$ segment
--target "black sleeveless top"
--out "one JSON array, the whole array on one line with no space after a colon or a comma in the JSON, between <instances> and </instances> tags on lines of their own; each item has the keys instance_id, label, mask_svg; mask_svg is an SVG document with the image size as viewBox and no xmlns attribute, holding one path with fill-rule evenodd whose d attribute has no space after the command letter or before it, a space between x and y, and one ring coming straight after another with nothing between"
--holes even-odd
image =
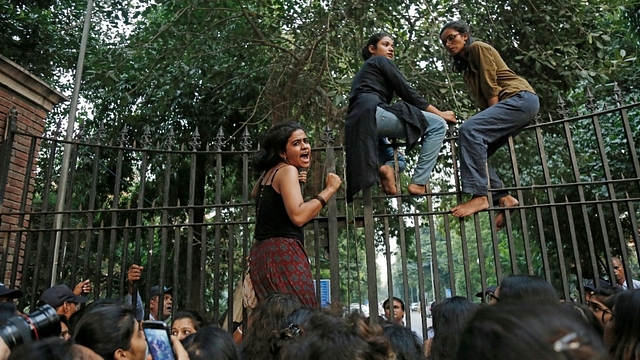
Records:
<instances>
[{"instance_id":1,"label":"black sleeveless top","mask_svg":"<svg viewBox=\"0 0 640 360\"><path fill-rule=\"evenodd\" d=\"M303 231L301 227L298 227L293 224L287 213L282 196L275 191L271 185L261 185L260 192L256 200L257 216L254 238L257 240L263 240L275 237L293 238L303 242ZM273 173L274 178L277 171Z\"/></svg>"}]
</instances>

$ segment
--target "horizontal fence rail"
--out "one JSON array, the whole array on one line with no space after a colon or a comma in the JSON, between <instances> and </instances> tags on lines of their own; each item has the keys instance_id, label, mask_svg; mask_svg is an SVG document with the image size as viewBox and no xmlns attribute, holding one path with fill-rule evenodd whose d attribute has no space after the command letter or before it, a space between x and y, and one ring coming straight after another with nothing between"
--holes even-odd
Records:
<instances>
[{"instance_id":1,"label":"horizontal fence rail","mask_svg":"<svg viewBox=\"0 0 640 360\"><path fill-rule=\"evenodd\" d=\"M407 315L407 325L426 333L429 324L427 304L451 296L473 297L510 274L534 274L546 278L565 299L584 300L584 279L614 278L610 259L619 255L628 274L637 274L640 185L640 168L636 146L640 139L640 103L623 104L618 93L616 107L607 109L590 99L580 114L571 117L559 97L559 119L536 119L489 160L521 205L507 209L494 207L463 219L454 218L448 210L467 197L461 193L457 165L456 128L451 128L424 197L406 194L411 170L398 175L401 192L395 196L386 196L375 186L347 205L342 188L318 217L305 226L305 246L316 282L319 303L341 303L347 311L381 312L380 303L392 295L420 305L419 325ZM18 218L0 230L3 245L1 261L6 286L19 286L26 294L20 301L19 308L34 308L42 291L54 283L73 285L86 278L93 282L92 298L123 298L127 292L127 270L133 263L144 266L143 277L136 285L148 305L150 287L157 284L173 287L174 313L181 309L199 310L218 323L228 314L238 313L240 303L232 301L244 274L253 237L255 206L249 194L258 176L250 166L256 140L246 127L240 138L227 138L221 128L210 143L202 145L197 127L180 146L171 128L160 138L147 128L136 143L130 140L132 130L125 126L116 139L106 140L104 127L66 143L55 135L35 137L13 129L3 144L0 162L7 161L11 147L29 143L29 169L35 163L36 171L5 183L32 184L30 201L23 195L17 208L3 209L1 219ZM335 145L332 129L309 134L316 140L307 184L301 184L305 198L312 198L322 187L326 172L335 172L344 178L344 148ZM72 155L65 211L55 212L62 148L71 143ZM492 225L501 210L506 214L506 225L500 232ZM62 228L54 229L54 216L63 216ZM410 170L416 157L410 152L407 156ZM56 233L61 241L56 248ZM8 173L0 174L6 182Z\"/></svg>"}]
</instances>

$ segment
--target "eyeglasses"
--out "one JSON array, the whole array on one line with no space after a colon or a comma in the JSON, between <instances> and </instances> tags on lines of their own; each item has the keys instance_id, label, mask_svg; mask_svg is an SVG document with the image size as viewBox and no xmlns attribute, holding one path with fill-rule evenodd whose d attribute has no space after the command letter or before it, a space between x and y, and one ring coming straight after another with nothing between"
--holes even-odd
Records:
<instances>
[{"instance_id":1,"label":"eyeglasses","mask_svg":"<svg viewBox=\"0 0 640 360\"><path fill-rule=\"evenodd\" d=\"M590 301L585 301L586 305L591 309L596 317L598 317L599 316L603 324L607 324L611 319L613 315L611 309L607 308L602 308L600 304ZM609 315L609 317L606 316Z\"/></svg>"},{"instance_id":2,"label":"eyeglasses","mask_svg":"<svg viewBox=\"0 0 640 360\"><path fill-rule=\"evenodd\" d=\"M458 35L462 35L459 33L455 33L457 34L450 34L446 39L442 40L443 47L444 46L445 46L453 41Z\"/></svg>"},{"instance_id":3,"label":"eyeglasses","mask_svg":"<svg viewBox=\"0 0 640 360\"><path fill-rule=\"evenodd\" d=\"M492 292L486 292L485 297L485 302L487 303L491 302L492 298L493 300L494 298L497 303L500 299Z\"/></svg>"}]
</instances>

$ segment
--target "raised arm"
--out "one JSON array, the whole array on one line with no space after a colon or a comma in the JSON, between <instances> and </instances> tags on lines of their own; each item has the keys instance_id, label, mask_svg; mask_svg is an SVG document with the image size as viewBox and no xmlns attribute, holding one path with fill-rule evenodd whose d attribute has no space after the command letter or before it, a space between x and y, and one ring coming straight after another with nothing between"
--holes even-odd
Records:
<instances>
[{"instance_id":1,"label":"raised arm","mask_svg":"<svg viewBox=\"0 0 640 360\"><path fill-rule=\"evenodd\" d=\"M283 199L286 211L293 224L299 227L303 226L317 215L324 205L321 200L314 198L305 202L302 196L298 179L298 172L296 168L292 166L285 166L278 171L272 184L275 191L280 193ZM334 195L340 186L342 181L336 174L330 173L326 179L326 186L324 190L317 195L326 201Z\"/></svg>"}]
</instances>

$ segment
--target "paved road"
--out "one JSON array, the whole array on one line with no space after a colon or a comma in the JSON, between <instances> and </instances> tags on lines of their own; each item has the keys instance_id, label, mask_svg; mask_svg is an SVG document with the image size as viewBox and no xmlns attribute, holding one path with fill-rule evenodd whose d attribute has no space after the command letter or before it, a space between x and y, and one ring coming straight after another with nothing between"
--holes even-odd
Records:
<instances>
[{"instance_id":1,"label":"paved road","mask_svg":"<svg viewBox=\"0 0 640 360\"><path fill-rule=\"evenodd\" d=\"M411 311L410 313L411 319L411 327L414 332L422 339L422 324L421 313L415 311ZM426 318L427 322L427 328L432 325L432 319L429 317ZM404 314L407 315L409 314Z\"/></svg>"}]
</instances>

